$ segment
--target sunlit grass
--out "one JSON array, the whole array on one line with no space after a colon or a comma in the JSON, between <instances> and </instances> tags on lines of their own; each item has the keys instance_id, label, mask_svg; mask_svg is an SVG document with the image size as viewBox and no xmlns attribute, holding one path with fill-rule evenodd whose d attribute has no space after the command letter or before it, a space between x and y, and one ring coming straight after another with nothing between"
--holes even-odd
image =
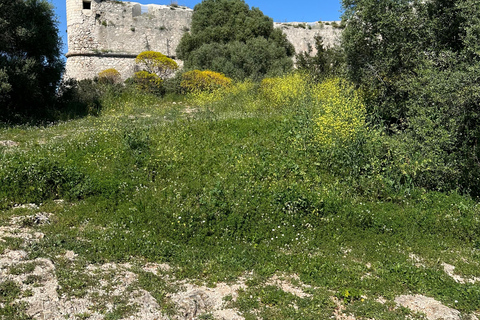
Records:
<instances>
[{"instance_id":1,"label":"sunlit grass","mask_svg":"<svg viewBox=\"0 0 480 320\"><path fill-rule=\"evenodd\" d=\"M384 307L375 302L380 296L392 301L398 294L417 293L431 296L465 313L480 310L480 290L478 285L457 283L443 272L440 262L456 264L462 276L478 276L480 220L478 204L466 196L428 191L420 188L401 193L368 176L369 170L335 170L335 163L348 166L349 162L331 162L315 138L319 101L306 95L293 104L277 105L272 112L271 98L266 99L255 85L246 83L228 88L236 91L208 93L214 98L196 96L196 100L168 102L156 97L128 93L104 98L104 109L100 115L41 127L3 127L0 132L0 140L12 139L21 143L17 148L0 148L0 204L3 218L15 214L11 207L16 204L34 202L42 205L41 210L54 213L56 222L41 228L48 236L31 250L31 255L55 258L59 251L72 250L87 262L144 260L170 263L177 279L194 279L211 284L220 281L233 281L252 272L254 278L235 304L249 320L259 316L265 319L321 319L330 317L334 309L331 296L341 297L347 292L360 292L363 298L348 303L349 308L370 317L390 319L405 319L402 312ZM297 274L302 283L312 286L310 298L299 298L265 285L267 279L276 273ZM369 183L383 192L368 193ZM357 176L347 176L344 172L359 172ZM55 203L56 199L68 200L63 204ZM421 257L420 263L411 256Z\"/></svg>"}]
</instances>

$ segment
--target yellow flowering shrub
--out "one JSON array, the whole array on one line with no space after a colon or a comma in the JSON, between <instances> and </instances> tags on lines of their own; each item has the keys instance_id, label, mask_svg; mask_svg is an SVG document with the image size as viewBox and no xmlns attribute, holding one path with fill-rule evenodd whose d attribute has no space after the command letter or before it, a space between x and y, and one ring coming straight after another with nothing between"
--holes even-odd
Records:
<instances>
[{"instance_id":1,"label":"yellow flowering shrub","mask_svg":"<svg viewBox=\"0 0 480 320\"><path fill-rule=\"evenodd\" d=\"M157 91L162 87L163 81L159 76L153 73L150 73L146 71L139 71L134 74L133 80L139 90L151 92L153 92Z\"/></svg>"},{"instance_id":2,"label":"yellow flowering shrub","mask_svg":"<svg viewBox=\"0 0 480 320\"><path fill-rule=\"evenodd\" d=\"M199 91L212 91L219 88L231 86L233 80L220 73L208 70L203 71L197 70L193 70L183 74L181 84L182 89L188 92Z\"/></svg>"},{"instance_id":3,"label":"yellow flowering shrub","mask_svg":"<svg viewBox=\"0 0 480 320\"><path fill-rule=\"evenodd\" d=\"M304 75L297 73L293 73L282 77L266 78L261 82L260 89L263 98L270 107L277 107L291 103L305 94L308 87L307 81Z\"/></svg>"},{"instance_id":4,"label":"yellow flowering shrub","mask_svg":"<svg viewBox=\"0 0 480 320\"><path fill-rule=\"evenodd\" d=\"M121 80L121 75L117 70L113 68L109 68L109 69L104 70L99 73L98 76L99 81L103 83L110 83L114 84L115 83L119 83Z\"/></svg>"},{"instance_id":5,"label":"yellow flowering shrub","mask_svg":"<svg viewBox=\"0 0 480 320\"><path fill-rule=\"evenodd\" d=\"M366 109L360 94L346 81L338 78L334 78L325 81L314 87L313 92L314 97L318 102L320 107L319 112L315 119L316 129L316 138L318 143L325 147L331 147L344 145L355 140L359 133L366 129L365 123Z\"/></svg>"},{"instance_id":6,"label":"yellow flowering shrub","mask_svg":"<svg viewBox=\"0 0 480 320\"><path fill-rule=\"evenodd\" d=\"M244 81L227 86L219 87L211 91L194 91L191 93L191 97L196 105L200 107L203 107L215 104L216 103L238 103L243 105L243 107L250 104L250 101L245 101L246 98L255 99L255 95L251 93L254 91L255 84L249 81Z\"/></svg>"},{"instance_id":7,"label":"yellow flowering shrub","mask_svg":"<svg viewBox=\"0 0 480 320\"><path fill-rule=\"evenodd\" d=\"M151 51L144 51L137 56L135 60L136 63L141 65L145 71L156 74L158 76L163 79L170 75L178 69L178 64L172 59L159 52Z\"/></svg>"}]
</instances>

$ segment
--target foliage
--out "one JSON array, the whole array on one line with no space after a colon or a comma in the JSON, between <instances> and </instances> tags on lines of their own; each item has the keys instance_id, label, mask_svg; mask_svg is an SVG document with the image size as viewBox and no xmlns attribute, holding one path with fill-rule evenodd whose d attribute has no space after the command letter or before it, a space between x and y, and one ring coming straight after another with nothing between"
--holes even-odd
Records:
<instances>
[{"instance_id":1,"label":"foliage","mask_svg":"<svg viewBox=\"0 0 480 320\"><path fill-rule=\"evenodd\" d=\"M123 89L121 85L108 82L88 79L78 81L73 79L69 79L62 82L59 87L55 110L52 113L53 119L62 120L66 120L78 117L90 115L95 116L99 115L102 109L102 97L109 92L113 92L118 93Z\"/></svg>"},{"instance_id":2,"label":"foliage","mask_svg":"<svg viewBox=\"0 0 480 320\"><path fill-rule=\"evenodd\" d=\"M137 56L135 60L136 63L141 65L144 69L143 71L153 74L155 74L162 79L164 79L168 77L174 72L178 69L178 64L172 59L166 56L159 52L151 51L144 51Z\"/></svg>"},{"instance_id":3,"label":"foliage","mask_svg":"<svg viewBox=\"0 0 480 320\"><path fill-rule=\"evenodd\" d=\"M284 107L292 104L300 100L300 98L306 94L307 82L304 76L299 73L294 73L280 77L263 79L260 85L260 91L264 100L272 107Z\"/></svg>"},{"instance_id":4,"label":"foliage","mask_svg":"<svg viewBox=\"0 0 480 320\"><path fill-rule=\"evenodd\" d=\"M102 110L98 116L40 126L0 126L0 139L20 142L17 147L0 147L0 221L8 223L11 217L26 214L27 208L13 208L20 204L36 202L40 207L33 212L52 212L52 223L28 227L46 234L44 238L21 249L28 251L30 260L47 256L55 263L62 294L79 295L97 282L85 269L85 265L130 262L132 272L139 273L138 284L168 307L168 294L178 288L168 288L168 280L205 283L234 282L243 277L247 279L236 300L227 302L247 319L325 319L333 315L336 307L331 298L336 295L353 315L374 319L422 319L419 315L394 307L394 298L403 294L420 294L435 298L467 315L480 309L480 290L477 284L456 282L444 272L441 263L456 265L455 273L467 279L480 276L478 261L480 226L478 200L453 192L428 191L395 177L402 170L422 174L423 165L410 155L397 136L384 134L372 127L348 149L338 145L320 148L315 136L316 120L329 96L340 96L340 88L346 88L343 99L350 105L357 93L348 82L333 79L316 86L305 79L304 94L276 108L270 108L258 84L243 82L200 95L213 97L199 106L196 99L172 103L157 96L131 89L106 91L100 98ZM158 276L142 270L146 263L168 264L172 270L158 270ZM293 295L270 283L288 282L306 295ZM0 243L0 250L22 245L18 238ZM63 258L67 249L79 254L73 262ZM106 316L118 317L119 305ZM384 306L376 302L380 296L388 301ZM10 312L12 320L19 318L18 313Z\"/></svg>"},{"instance_id":5,"label":"foliage","mask_svg":"<svg viewBox=\"0 0 480 320\"><path fill-rule=\"evenodd\" d=\"M145 71L140 71L135 73L133 78L133 82L138 89L147 92L162 94L163 92L163 79L156 74Z\"/></svg>"},{"instance_id":6,"label":"foliage","mask_svg":"<svg viewBox=\"0 0 480 320\"><path fill-rule=\"evenodd\" d=\"M272 20L266 16L257 8L251 8L242 0L205 0L195 6L190 33L185 33L177 49L177 56L184 61L187 69L211 70L223 73L229 77L242 80L248 78L257 80L262 78L266 75L280 75L292 68L291 58L294 53L294 48L287 40L285 35L278 29L274 29Z\"/></svg>"},{"instance_id":7,"label":"foliage","mask_svg":"<svg viewBox=\"0 0 480 320\"><path fill-rule=\"evenodd\" d=\"M359 92L355 91L354 87L344 80L337 78L333 78L325 81L313 88L315 97L319 100L319 106L318 114L315 119L316 126L316 139L321 146L328 149L333 147L342 148L356 140L361 133L366 129L365 119L366 115L365 105Z\"/></svg>"},{"instance_id":8,"label":"foliage","mask_svg":"<svg viewBox=\"0 0 480 320\"><path fill-rule=\"evenodd\" d=\"M382 126L409 150L407 158L416 158L425 164L425 173L415 179L417 183L430 189L443 190L457 189L476 195L480 194L478 183L480 176L477 161L479 154L476 145L479 137L480 119L477 111L480 101L478 79L476 75L480 69L480 62L478 58L478 17L480 10L477 2L469 0L447 1L398 1L344 0L348 23L343 34L343 41L349 78L363 89L367 97L368 118L374 123ZM437 174L443 170L448 173L442 175Z\"/></svg>"},{"instance_id":9,"label":"foliage","mask_svg":"<svg viewBox=\"0 0 480 320\"><path fill-rule=\"evenodd\" d=\"M187 92L198 91L211 91L217 89L221 87L227 87L232 84L232 80L220 73L208 70L203 71L197 70L192 70L194 71L189 71L182 74L182 79L181 85L182 89Z\"/></svg>"},{"instance_id":10,"label":"foliage","mask_svg":"<svg viewBox=\"0 0 480 320\"><path fill-rule=\"evenodd\" d=\"M225 87L220 87L212 91L197 91L193 92L189 95L189 99L193 101L195 105L203 109L208 110L214 109L222 112L224 109L241 114L255 111L263 107L262 104L257 95L257 84L247 80L242 82L235 82L233 85Z\"/></svg>"},{"instance_id":11,"label":"foliage","mask_svg":"<svg viewBox=\"0 0 480 320\"><path fill-rule=\"evenodd\" d=\"M63 69L63 63L60 50L61 42L58 33L57 23L52 6L45 0L13 0L11 1L1 1L0 6L0 102L1 106L0 113L24 112L33 113L41 113L47 106L51 106L55 95L55 91L60 80Z\"/></svg>"},{"instance_id":12,"label":"foliage","mask_svg":"<svg viewBox=\"0 0 480 320\"><path fill-rule=\"evenodd\" d=\"M315 82L319 82L327 77L338 76L343 73L343 69L344 61L343 52L341 47L325 48L323 44L323 40L319 34L314 37L315 43L315 48L316 52L313 56L313 50L311 46L309 46L308 50L297 55L296 56L296 66L299 71L308 73Z\"/></svg>"},{"instance_id":13,"label":"foliage","mask_svg":"<svg viewBox=\"0 0 480 320\"><path fill-rule=\"evenodd\" d=\"M98 78L99 82L103 82L113 84L120 83L121 79L121 75L116 69L112 68L101 71L98 75Z\"/></svg>"}]
</instances>

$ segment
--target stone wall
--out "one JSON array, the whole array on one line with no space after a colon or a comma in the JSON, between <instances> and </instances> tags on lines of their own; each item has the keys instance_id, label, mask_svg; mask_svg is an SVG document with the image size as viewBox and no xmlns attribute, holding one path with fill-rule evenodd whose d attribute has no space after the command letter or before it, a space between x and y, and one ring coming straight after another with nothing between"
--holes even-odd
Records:
<instances>
[{"instance_id":1,"label":"stone wall","mask_svg":"<svg viewBox=\"0 0 480 320\"><path fill-rule=\"evenodd\" d=\"M123 79L130 77L136 70L134 59L139 53L149 50L160 52L175 59L175 51L184 33L189 31L193 10L188 7L160 5L143 5L132 2L123 2L115 0L67 0L67 18L68 50L65 77L70 78L83 79L96 77L100 71L110 68L116 68L121 74ZM297 53L306 51L309 44L314 46L314 36L319 33L324 39L324 43L329 46L339 42L340 29L336 29L329 25L314 23L275 23L275 27L282 29L295 47Z\"/></svg>"},{"instance_id":2,"label":"stone wall","mask_svg":"<svg viewBox=\"0 0 480 320\"><path fill-rule=\"evenodd\" d=\"M321 22L307 23L301 22L279 23L274 23L274 26L281 29L286 34L287 38L294 46L297 54L303 52L308 51L310 45L312 48L312 54L316 54L315 43L314 37L318 35L322 36L324 47L332 47L339 44L342 30L335 25L340 25L340 21L337 22Z\"/></svg>"},{"instance_id":3,"label":"stone wall","mask_svg":"<svg viewBox=\"0 0 480 320\"><path fill-rule=\"evenodd\" d=\"M130 77L135 69L134 59L139 53L149 50L161 52L173 58L175 57L175 50L183 34L188 31L191 24L192 9L184 7L160 5L143 5L132 2L123 2L111 0L67 0L67 21L68 47L66 71L66 77L79 79L94 78L99 72L108 68L116 68L121 74L123 79ZM85 1L90 3L90 9L83 9Z\"/></svg>"}]
</instances>

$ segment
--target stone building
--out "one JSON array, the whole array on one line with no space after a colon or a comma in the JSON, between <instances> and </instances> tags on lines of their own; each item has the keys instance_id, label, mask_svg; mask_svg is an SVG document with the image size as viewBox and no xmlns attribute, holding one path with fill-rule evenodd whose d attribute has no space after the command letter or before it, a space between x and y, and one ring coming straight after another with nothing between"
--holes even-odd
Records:
<instances>
[{"instance_id":1,"label":"stone building","mask_svg":"<svg viewBox=\"0 0 480 320\"><path fill-rule=\"evenodd\" d=\"M79 79L93 78L105 69L114 68L118 70L124 79L131 77L136 70L135 58L139 53L149 50L157 51L175 59L175 52L183 34L189 31L193 10L189 8L175 5L142 5L138 3L113 0L66 0L67 15L68 50L65 77ZM338 42L340 30L328 25L316 23L276 23L275 26L283 30L296 49L297 53L307 50L309 44L314 45L313 37L317 34L321 34L326 45L333 45Z\"/></svg>"}]
</instances>

